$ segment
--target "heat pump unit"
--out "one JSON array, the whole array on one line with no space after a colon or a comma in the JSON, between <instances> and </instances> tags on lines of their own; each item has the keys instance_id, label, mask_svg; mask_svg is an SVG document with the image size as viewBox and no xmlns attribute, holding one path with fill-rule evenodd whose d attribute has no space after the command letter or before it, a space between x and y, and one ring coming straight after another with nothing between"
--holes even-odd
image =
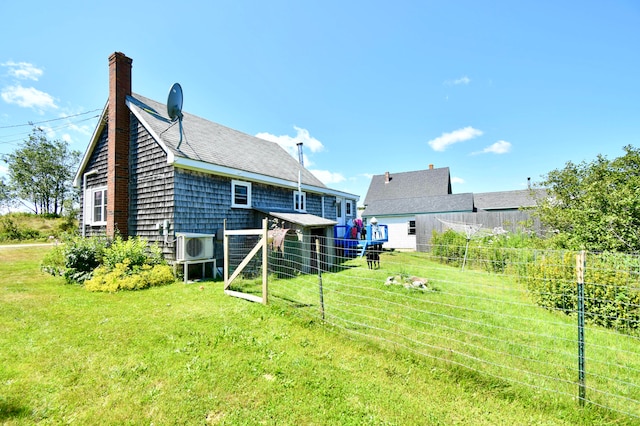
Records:
<instances>
[{"instance_id":1,"label":"heat pump unit","mask_svg":"<svg viewBox=\"0 0 640 426\"><path fill-rule=\"evenodd\" d=\"M176 249L176 261L187 261L207 259L212 259L214 254L214 245L215 234L189 233L176 233L177 242Z\"/></svg>"}]
</instances>

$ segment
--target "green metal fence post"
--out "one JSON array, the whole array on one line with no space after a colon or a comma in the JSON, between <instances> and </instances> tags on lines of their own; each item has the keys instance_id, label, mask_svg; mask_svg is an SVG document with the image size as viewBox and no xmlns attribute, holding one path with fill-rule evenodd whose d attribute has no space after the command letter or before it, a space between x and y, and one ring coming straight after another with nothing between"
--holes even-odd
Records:
<instances>
[{"instance_id":1,"label":"green metal fence post","mask_svg":"<svg viewBox=\"0 0 640 426\"><path fill-rule=\"evenodd\" d=\"M584 273L586 266L586 255L584 250L577 254L576 261L578 304L577 308L578 318L578 368L579 390L579 399L581 407L585 405L586 397L585 372L585 349L584 326Z\"/></svg>"}]
</instances>

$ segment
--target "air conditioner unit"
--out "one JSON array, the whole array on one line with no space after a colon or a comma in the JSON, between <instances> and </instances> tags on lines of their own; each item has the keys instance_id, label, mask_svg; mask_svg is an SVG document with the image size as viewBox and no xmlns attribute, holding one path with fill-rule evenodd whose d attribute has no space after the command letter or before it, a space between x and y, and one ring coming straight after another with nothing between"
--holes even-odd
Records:
<instances>
[{"instance_id":1,"label":"air conditioner unit","mask_svg":"<svg viewBox=\"0 0 640 426\"><path fill-rule=\"evenodd\" d=\"M189 233L176 233L177 244L176 245L176 261L186 261L208 259L212 259L214 254L214 244L215 234Z\"/></svg>"}]
</instances>

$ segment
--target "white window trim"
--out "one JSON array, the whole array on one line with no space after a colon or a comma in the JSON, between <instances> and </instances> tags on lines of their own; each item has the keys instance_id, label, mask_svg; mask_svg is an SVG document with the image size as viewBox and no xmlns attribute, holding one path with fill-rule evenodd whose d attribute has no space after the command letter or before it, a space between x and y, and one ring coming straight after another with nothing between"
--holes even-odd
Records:
<instances>
[{"instance_id":1,"label":"white window trim","mask_svg":"<svg viewBox=\"0 0 640 426\"><path fill-rule=\"evenodd\" d=\"M107 207L106 204L107 186L102 186L100 187L88 188L85 192L85 210L86 224L94 226L99 226L106 225L107 221L106 220ZM95 199L94 194L97 192L103 192L103 203L102 220L96 221L94 216L95 208L94 201Z\"/></svg>"},{"instance_id":2,"label":"white window trim","mask_svg":"<svg viewBox=\"0 0 640 426\"><path fill-rule=\"evenodd\" d=\"M353 208L353 204L352 200L346 200L345 203L345 216L348 217L354 216Z\"/></svg>"},{"instance_id":3,"label":"white window trim","mask_svg":"<svg viewBox=\"0 0 640 426\"><path fill-rule=\"evenodd\" d=\"M306 212L306 200L307 202L306 196L306 192L300 191L293 191L293 207L295 211L304 212ZM301 205L298 209L296 206L296 196L299 196L301 201Z\"/></svg>"},{"instance_id":4,"label":"white window trim","mask_svg":"<svg viewBox=\"0 0 640 426\"><path fill-rule=\"evenodd\" d=\"M252 198L251 194L252 190L250 182L240 181L236 180L232 180L231 191L231 207L236 208L245 208L250 209L252 205ZM237 204L235 201L235 190L236 186L243 186L247 188L247 204Z\"/></svg>"}]
</instances>

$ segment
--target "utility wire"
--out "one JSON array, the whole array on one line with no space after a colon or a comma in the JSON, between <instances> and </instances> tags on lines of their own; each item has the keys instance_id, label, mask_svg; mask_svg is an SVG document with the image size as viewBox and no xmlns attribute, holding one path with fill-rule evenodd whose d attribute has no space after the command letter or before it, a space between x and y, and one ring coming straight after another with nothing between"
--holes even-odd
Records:
<instances>
[{"instance_id":1,"label":"utility wire","mask_svg":"<svg viewBox=\"0 0 640 426\"><path fill-rule=\"evenodd\" d=\"M23 127L27 126L32 127L35 125L56 121L63 120L83 115L92 113L97 111L101 111L103 109L95 109L88 111L63 117L52 119L36 122L30 122L25 124L21 124L4 126L0 126L0 129L14 128L19 127Z\"/></svg>"}]
</instances>

